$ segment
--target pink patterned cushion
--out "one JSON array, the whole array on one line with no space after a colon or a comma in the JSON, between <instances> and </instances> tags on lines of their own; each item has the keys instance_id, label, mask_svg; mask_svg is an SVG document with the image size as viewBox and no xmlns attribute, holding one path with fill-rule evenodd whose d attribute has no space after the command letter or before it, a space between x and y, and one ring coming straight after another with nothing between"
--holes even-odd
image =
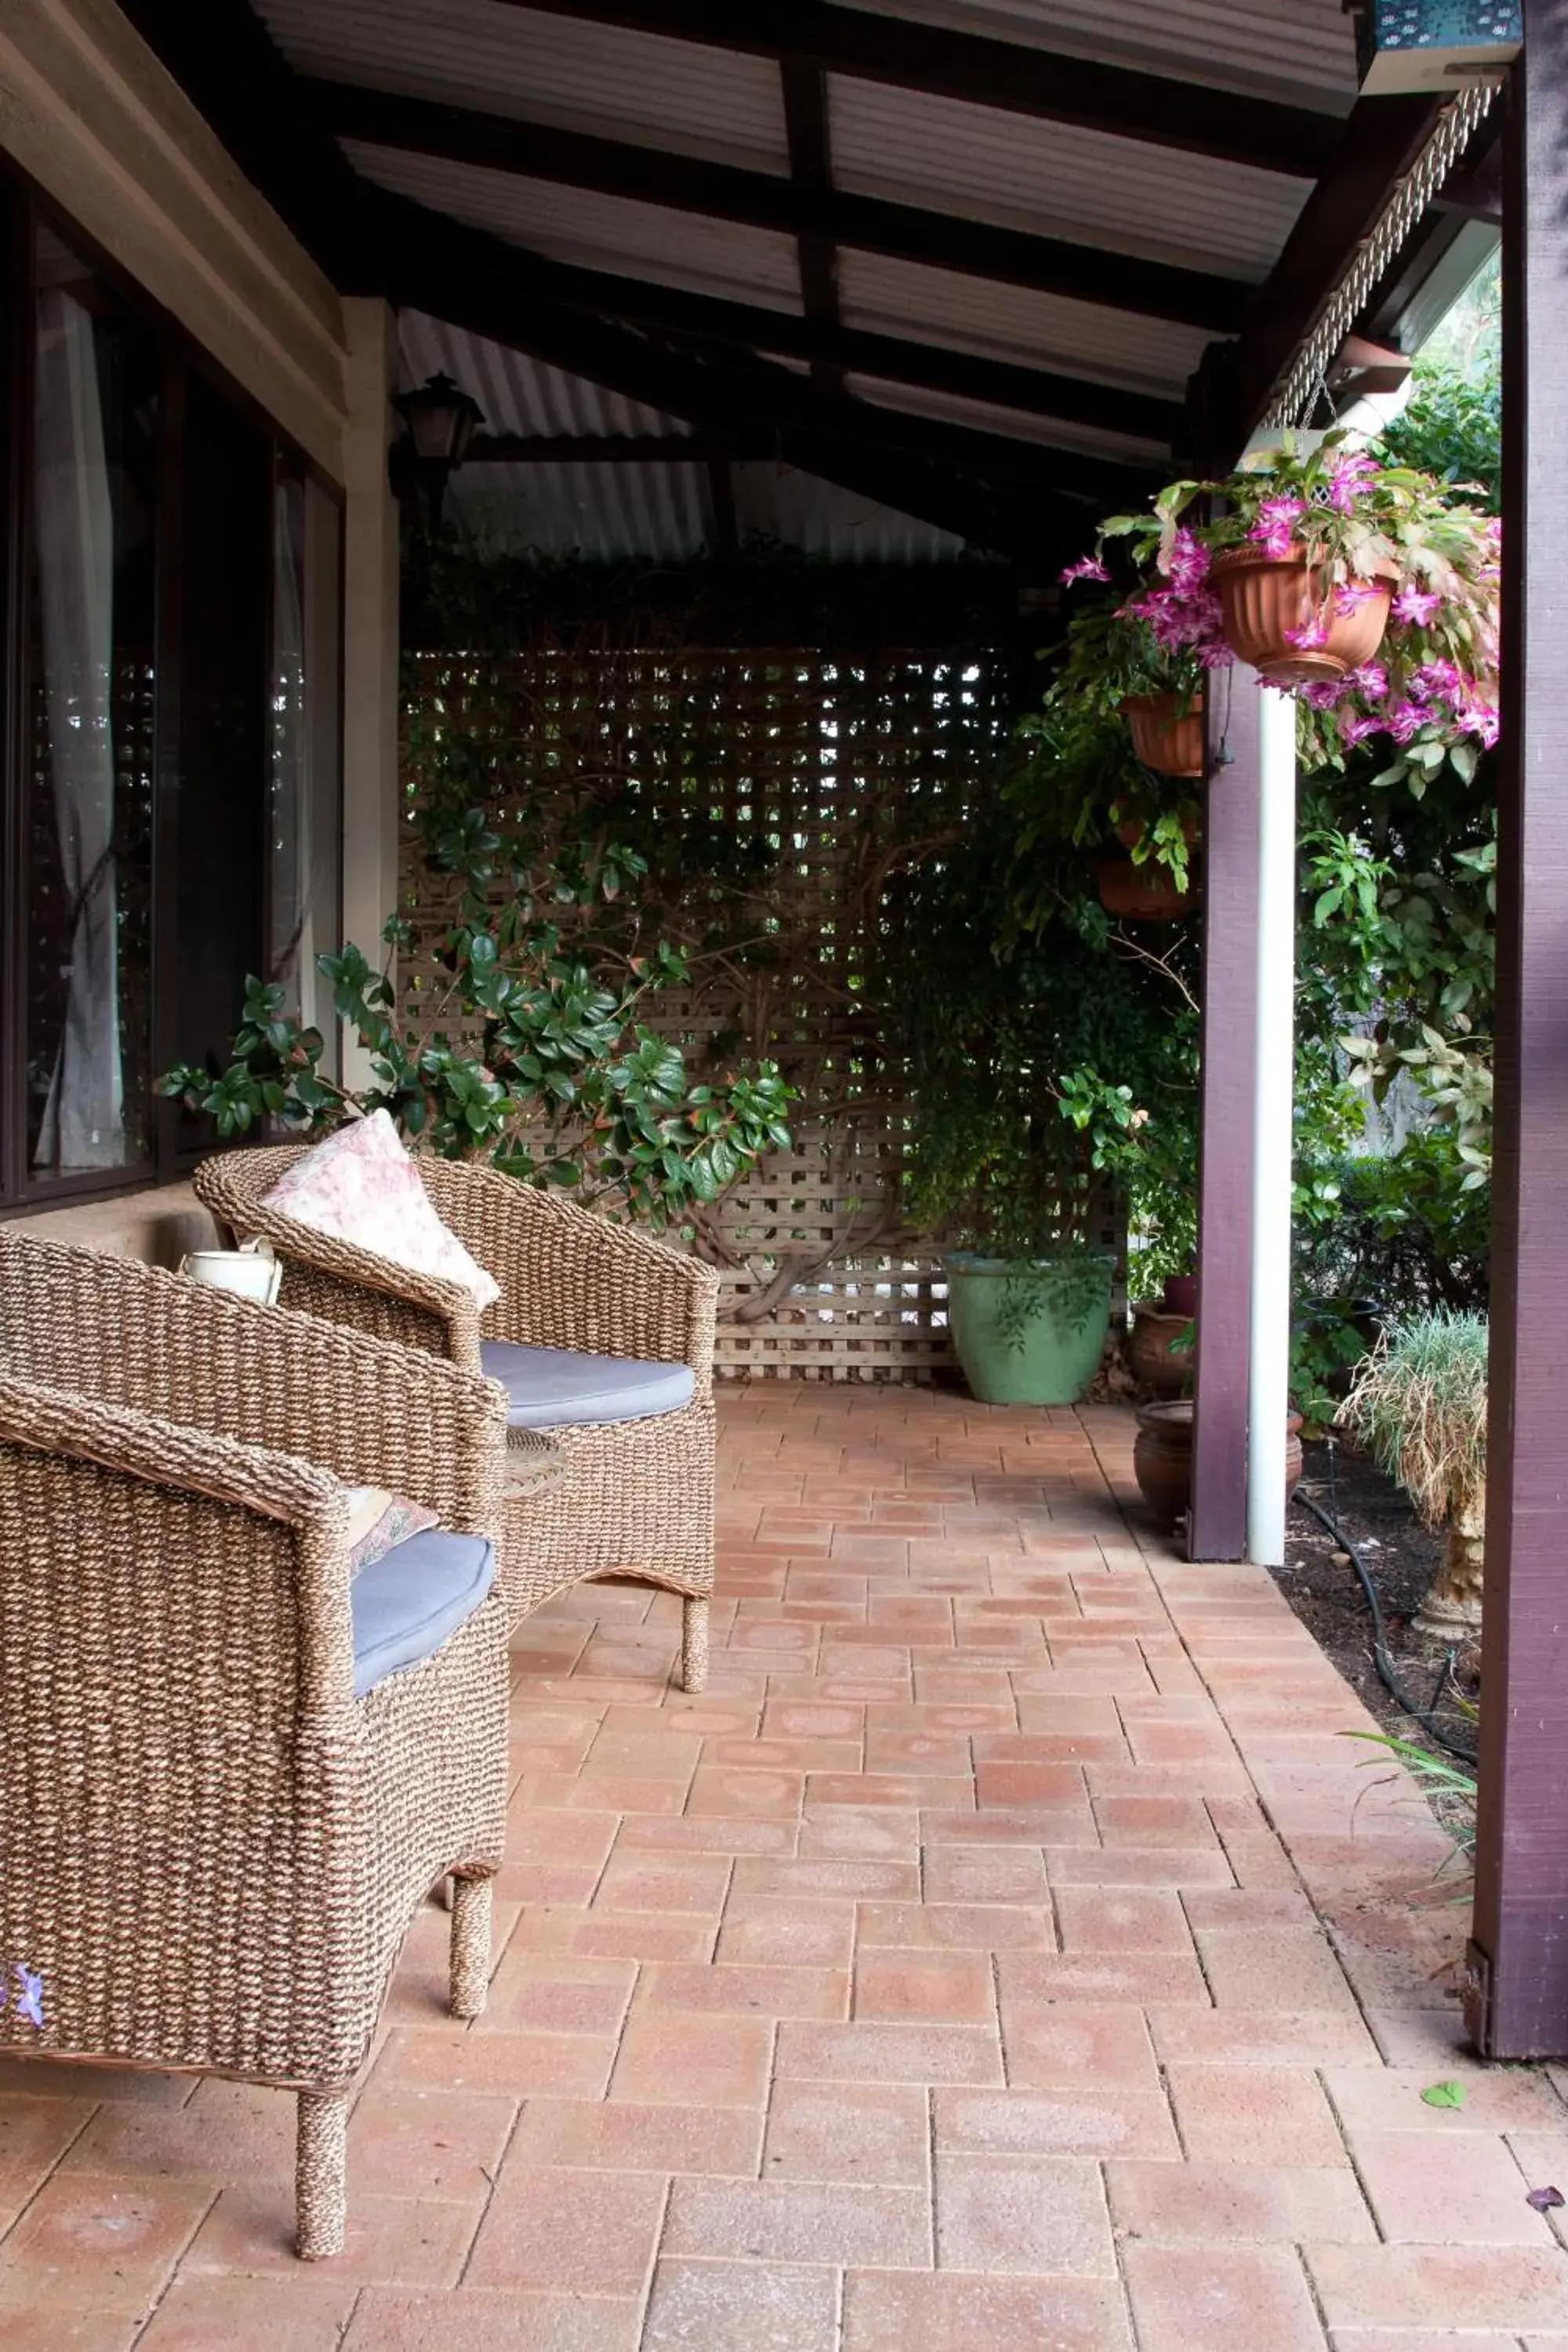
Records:
<instances>
[{"instance_id":1,"label":"pink patterned cushion","mask_svg":"<svg viewBox=\"0 0 1568 2352\"><path fill-rule=\"evenodd\" d=\"M276 1209L327 1235L353 1244L394 1263L468 1288L482 1312L500 1297L500 1287L440 1220L387 1111L381 1109L334 1132L292 1165L263 1198L262 1205Z\"/></svg>"}]
</instances>

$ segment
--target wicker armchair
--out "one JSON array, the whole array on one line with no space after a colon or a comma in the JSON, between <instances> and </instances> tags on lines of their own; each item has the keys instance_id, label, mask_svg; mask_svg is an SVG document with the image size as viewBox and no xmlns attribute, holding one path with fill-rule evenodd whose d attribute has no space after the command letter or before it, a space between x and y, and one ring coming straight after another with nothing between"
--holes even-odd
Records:
<instances>
[{"instance_id":1,"label":"wicker armchair","mask_svg":"<svg viewBox=\"0 0 1568 2352\"><path fill-rule=\"evenodd\" d=\"M464 2018L483 2008L489 1974L490 1879L501 1862L507 1784L507 1622L498 1585L426 1656L355 1694L374 1671L354 1650L364 1600L351 1601L344 1482L391 1486L435 1509L454 1536L495 1538L504 1454L505 1400L492 1384L428 1357L277 1308L263 1308L138 1264L0 1230L0 1961L11 1990L28 1970L42 2023L16 1999L0 2008L0 2051L17 2056L214 2073L298 2093L297 2247L310 2259L343 2245L345 2116L405 1930L437 1879L454 1872L450 2007Z\"/></svg>"},{"instance_id":2,"label":"wicker armchair","mask_svg":"<svg viewBox=\"0 0 1568 2352\"><path fill-rule=\"evenodd\" d=\"M547 1428L565 1471L548 1495L507 1500L501 1568L514 1620L566 1585L612 1573L644 1580L683 1595L682 1683L688 1691L701 1689L707 1674L709 1603L714 1579L715 1437L711 1365L719 1280L710 1268L635 1229L615 1225L570 1201L520 1183L486 1166L421 1156L416 1163L437 1213L501 1286L501 1299L481 1318L465 1288L415 1273L262 1206L263 1197L306 1146L231 1151L205 1160L195 1177L197 1196L236 1239L266 1236L284 1264L283 1303L445 1356L466 1370L480 1370L484 1348L495 1341L689 1368L692 1394L679 1411ZM538 1437L514 1428L513 1444L538 1445Z\"/></svg>"}]
</instances>

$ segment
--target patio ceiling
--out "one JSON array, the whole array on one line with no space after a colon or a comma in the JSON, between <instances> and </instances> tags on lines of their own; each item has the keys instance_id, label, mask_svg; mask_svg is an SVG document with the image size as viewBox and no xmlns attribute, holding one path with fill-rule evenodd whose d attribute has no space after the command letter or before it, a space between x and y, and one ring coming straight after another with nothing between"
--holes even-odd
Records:
<instances>
[{"instance_id":1,"label":"patio ceiling","mask_svg":"<svg viewBox=\"0 0 1568 2352\"><path fill-rule=\"evenodd\" d=\"M1236 343L1240 365L1209 369L1209 439L1237 439L1433 123L1435 100L1357 98L1352 31L1338 0L124 0L127 12L345 289L369 291L712 437L719 462L776 463L938 536L1046 562L1079 541L1093 511L1142 494L1188 442L1187 387L1210 345ZM600 448L534 450L518 435L506 464L594 462Z\"/></svg>"}]
</instances>

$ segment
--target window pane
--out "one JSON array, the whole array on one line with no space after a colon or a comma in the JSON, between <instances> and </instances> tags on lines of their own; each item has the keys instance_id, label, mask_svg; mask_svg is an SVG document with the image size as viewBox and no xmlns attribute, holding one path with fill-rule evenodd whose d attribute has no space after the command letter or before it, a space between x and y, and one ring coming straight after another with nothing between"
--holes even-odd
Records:
<instances>
[{"instance_id":1,"label":"window pane","mask_svg":"<svg viewBox=\"0 0 1568 2352\"><path fill-rule=\"evenodd\" d=\"M322 1066L336 1071L336 1031L330 987L314 968L317 954L339 944L341 807L339 586L340 516L334 502L311 481L284 474L275 489L269 825L269 976L286 988L288 1009L321 1028L328 1043Z\"/></svg>"},{"instance_id":2,"label":"window pane","mask_svg":"<svg viewBox=\"0 0 1568 2352\"><path fill-rule=\"evenodd\" d=\"M147 1158L151 1033L151 877L154 624L154 559L160 376L156 334L130 314L58 238L41 227L35 236L37 293L28 649L30 745L26 804L28 941L27 1139L29 1168L39 1176L128 1166Z\"/></svg>"},{"instance_id":3,"label":"window pane","mask_svg":"<svg viewBox=\"0 0 1568 2352\"><path fill-rule=\"evenodd\" d=\"M271 547L271 451L268 439L193 370L187 377L179 530L177 783L174 812L174 1053L181 1062L223 1064L241 1012L246 977L263 969L263 857L268 744L267 656ZM203 1143L205 1127L183 1117L180 1140L189 1148Z\"/></svg>"}]
</instances>

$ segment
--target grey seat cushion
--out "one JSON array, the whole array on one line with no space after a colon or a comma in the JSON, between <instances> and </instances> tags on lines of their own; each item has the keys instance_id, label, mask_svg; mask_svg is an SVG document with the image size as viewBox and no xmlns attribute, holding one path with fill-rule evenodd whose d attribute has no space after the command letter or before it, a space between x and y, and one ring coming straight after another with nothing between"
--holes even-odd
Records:
<instances>
[{"instance_id":1,"label":"grey seat cushion","mask_svg":"<svg viewBox=\"0 0 1568 2352\"><path fill-rule=\"evenodd\" d=\"M509 1422L512 1427L537 1429L634 1420L681 1411L693 1401L694 1377L689 1366L487 1340L481 1344L482 1372L503 1382L510 1399Z\"/></svg>"},{"instance_id":2,"label":"grey seat cushion","mask_svg":"<svg viewBox=\"0 0 1568 2352\"><path fill-rule=\"evenodd\" d=\"M416 1534L358 1572L351 1588L355 1696L363 1696L388 1676L429 1656L481 1605L496 1573L493 1547L481 1538L454 1533L437 1528Z\"/></svg>"}]
</instances>

